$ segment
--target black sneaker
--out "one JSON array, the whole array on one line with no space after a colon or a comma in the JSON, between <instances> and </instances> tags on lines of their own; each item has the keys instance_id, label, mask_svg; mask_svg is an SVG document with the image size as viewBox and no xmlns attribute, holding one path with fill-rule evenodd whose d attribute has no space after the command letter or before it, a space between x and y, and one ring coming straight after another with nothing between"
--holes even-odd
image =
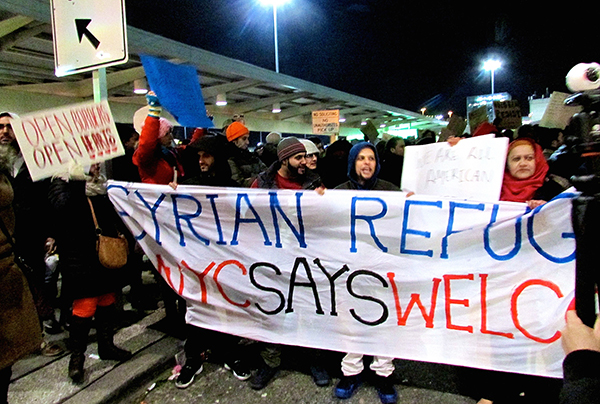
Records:
<instances>
[{"instance_id":1,"label":"black sneaker","mask_svg":"<svg viewBox=\"0 0 600 404\"><path fill-rule=\"evenodd\" d=\"M201 373L203 369L203 364L201 363L198 365L192 364L188 365L188 364L184 365L180 372L180 373L176 380L175 386L180 389L184 389L188 387L193 383L195 376Z\"/></svg>"},{"instance_id":2,"label":"black sneaker","mask_svg":"<svg viewBox=\"0 0 600 404\"><path fill-rule=\"evenodd\" d=\"M386 404L396 404L398 396L390 376L386 377L380 376L376 376L375 386L377 390L381 403Z\"/></svg>"},{"instance_id":3,"label":"black sneaker","mask_svg":"<svg viewBox=\"0 0 600 404\"><path fill-rule=\"evenodd\" d=\"M329 375L325 368L322 367L322 366L314 365L310 367L311 374L313 378L315 384L320 387L324 387L329 385L331 380Z\"/></svg>"},{"instance_id":4,"label":"black sneaker","mask_svg":"<svg viewBox=\"0 0 600 404\"><path fill-rule=\"evenodd\" d=\"M224 365L225 369L231 371L235 377L239 380L244 381L250 378L251 374L250 370L245 362L241 360L237 360L229 364L225 363Z\"/></svg>"},{"instance_id":5,"label":"black sneaker","mask_svg":"<svg viewBox=\"0 0 600 404\"><path fill-rule=\"evenodd\" d=\"M355 375L351 376L343 376L340 380L335 388L334 392L336 397L342 399L347 399L352 397L352 396L361 384L360 375Z\"/></svg>"},{"instance_id":6,"label":"black sneaker","mask_svg":"<svg viewBox=\"0 0 600 404\"><path fill-rule=\"evenodd\" d=\"M250 382L250 387L255 390L260 390L264 388L278 372L278 368L272 368L264 364L263 364L252 378Z\"/></svg>"}]
</instances>

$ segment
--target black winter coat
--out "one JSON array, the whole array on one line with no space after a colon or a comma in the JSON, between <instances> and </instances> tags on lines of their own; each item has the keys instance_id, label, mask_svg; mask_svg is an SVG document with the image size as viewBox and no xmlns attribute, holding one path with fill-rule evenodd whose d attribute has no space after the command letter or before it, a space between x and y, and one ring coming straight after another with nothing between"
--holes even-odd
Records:
<instances>
[{"instance_id":1,"label":"black winter coat","mask_svg":"<svg viewBox=\"0 0 600 404\"><path fill-rule=\"evenodd\" d=\"M110 270L103 267L98 260L96 250L96 232L90 207L85 192L85 181L71 180L67 182L61 179L54 179L50 185L49 192L49 200L54 210L58 225L56 231L56 240L60 255L59 268L63 276L62 291L68 299L76 299L100 296L107 293L116 291L121 284L118 270ZM104 235L115 236L122 223L106 195L98 195L91 198L98 221Z\"/></svg>"}]
</instances>

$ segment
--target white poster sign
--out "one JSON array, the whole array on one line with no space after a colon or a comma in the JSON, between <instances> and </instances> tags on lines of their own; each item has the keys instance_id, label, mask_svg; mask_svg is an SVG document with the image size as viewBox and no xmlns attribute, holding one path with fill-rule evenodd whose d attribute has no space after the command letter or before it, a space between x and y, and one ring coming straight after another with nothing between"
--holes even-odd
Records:
<instances>
[{"instance_id":1,"label":"white poster sign","mask_svg":"<svg viewBox=\"0 0 600 404\"><path fill-rule=\"evenodd\" d=\"M33 181L35 181L68 171L70 165L77 163L84 166L114 158L125 154L123 146L118 135L108 102L105 100L99 103L89 102L55 109L40 111L22 116L18 119L13 120L12 125L24 159Z\"/></svg>"},{"instance_id":2,"label":"white poster sign","mask_svg":"<svg viewBox=\"0 0 600 404\"><path fill-rule=\"evenodd\" d=\"M419 195L436 195L455 198L494 201L499 200L505 166L508 138L494 138L492 134L461 140L454 147L445 141L426 145L406 146L405 151L401 184L404 190L412 191Z\"/></svg>"},{"instance_id":3,"label":"white poster sign","mask_svg":"<svg viewBox=\"0 0 600 404\"><path fill-rule=\"evenodd\" d=\"M322 110L318 111L312 111L312 118L313 134L326 135L340 132L339 131L339 110Z\"/></svg>"},{"instance_id":4,"label":"white poster sign","mask_svg":"<svg viewBox=\"0 0 600 404\"><path fill-rule=\"evenodd\" d=\"M187 322L207 328L269 342L531 374L560 377L563 354L559 339L565 313L573 297L575 243L570 219L571 193L565 193L530 212L525 204L469 202L433 197L409 197L402 192L327 190L323 196L311 191L245 189L180 186L176 191L167 186L113 182L109 184L109 197L147 254L169 285L188 301Z\"/></svg>"}]
</instances>

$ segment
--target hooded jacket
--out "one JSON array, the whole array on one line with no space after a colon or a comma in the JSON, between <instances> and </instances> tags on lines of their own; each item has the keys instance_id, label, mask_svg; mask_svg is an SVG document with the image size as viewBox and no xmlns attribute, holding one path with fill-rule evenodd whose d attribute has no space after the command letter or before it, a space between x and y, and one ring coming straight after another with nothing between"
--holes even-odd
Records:
<instances>
[{"instance_id":1,"label":"hooded jacket","mask_svg":"<svg viewBox=\"0 0 600 404\"><path fill-rule=\"evenodd\" d=\"M376 178L381 168L376 147L367 142L361 142L352 147L349 153L348 160L348 169L347 174L349 181L341 184L334 189L346 189L369 190L400 190L397 186L387 181ZM372 177L362 186L358 181L358 177L355 168L356 160L360 152L366 148L370 148L375 153L376 164L375 171Z\"/></svg>"}]
</instances>

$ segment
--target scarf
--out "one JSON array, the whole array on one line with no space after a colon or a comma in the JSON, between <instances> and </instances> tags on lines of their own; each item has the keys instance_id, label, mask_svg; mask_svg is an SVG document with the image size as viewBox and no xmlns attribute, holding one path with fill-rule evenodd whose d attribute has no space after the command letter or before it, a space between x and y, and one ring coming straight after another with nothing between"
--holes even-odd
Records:
<instances>
[{"instance_id":1,"label":"scarf","mask_svg":"<svg viewBox=\"0 0 600 404\"><path fill-rule=\"evenodd\" d=\"M507 156L514 147L525 144L529 144L534 148L535 156L535 170L533 175L526 179L517 179L510 174L507 166L504 173L503 181L500 198L501 201L526 202L532 199L535 193L544 183L549 168L540 146L531 139L525 138L519 138L512 142L508 148Z\"/></svg>"}]
</instances>

